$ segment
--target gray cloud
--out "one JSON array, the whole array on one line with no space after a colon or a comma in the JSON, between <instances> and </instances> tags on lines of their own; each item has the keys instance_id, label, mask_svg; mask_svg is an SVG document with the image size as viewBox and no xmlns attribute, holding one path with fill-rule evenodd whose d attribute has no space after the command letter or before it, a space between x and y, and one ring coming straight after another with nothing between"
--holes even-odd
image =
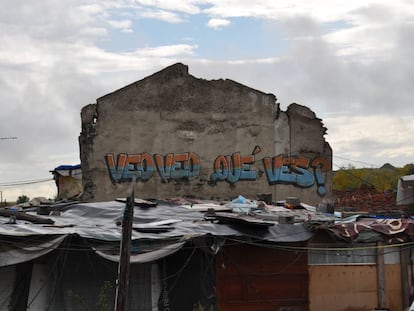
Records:
<instances>
[{"instance_id":1,"label":"gray cloud","mask_svg":"<svg viewBox=\"0 0 414 311\"><path fill-rule=\"evenodd\" d=\"M414 35L414 25L407 9L400 15L402 3L395 4L393 10L375 3L366 9L360 9L358 4L346 11L351 15L341 16L339 10L306 15L308 8L301 10L299 15L272 7L268 4L251 8L258 11L249 13L250 2L243 2L242 8L234 8L233 14L225 14L234 3L219 2L210 4L211 17L220 18L252 14L256 18L263 18L263 28L270 40L274 40L274 34L281 29L289 45L287 52L282 55L270 53L267 59L241 59L237 61L198 59L193 52L202 47L178 44L164 47L150 47L129 53L111 52L97 48L96 43L108 36L112 10L117 4L108 0L99 4L73 0L26 1L18 0L7 3L8 10L0 10L0 40L5 43L0 52L0 100L2 107L0 122L0 136L18 136L17 140L1 141L0 166L0 182L42 178L49 175L48 171L58 165L79 163L78 137L80 130L80 109L103 95L144 77L166 66L178 61L189 64L191 73L198 77L209 79L228 78L265 92L274 93L285 110L292 101L308 106L328 122L328 139L334 148L352 159L381 164L387 162L404 164L414 157L414 151L403 144L414 136L414 127L404 119L404 128L392 124L402 124L401 116L413 119L412 101L414 90L411 85L414 78L414 43L411 39ZM187 14L200 14L201 10L194 1L180 9ZM338 29L328 25L328 21L346 22L346 28ZM125 6L131 8L135 5L126 1ZM387 128L376 127L382 121ZM347 122L354 123L354 129L348 127ZM153 2L151 9L155 9L158 2ZM355 116L369 118L364 121ZM352 130L355 137L348 138Z\"/></svg>"}]
</instances>

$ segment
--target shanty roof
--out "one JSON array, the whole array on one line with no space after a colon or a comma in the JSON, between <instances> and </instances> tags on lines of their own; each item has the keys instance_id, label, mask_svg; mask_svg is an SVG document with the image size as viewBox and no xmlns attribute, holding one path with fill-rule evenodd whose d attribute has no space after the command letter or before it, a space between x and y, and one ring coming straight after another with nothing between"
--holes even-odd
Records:
<instances>
[{"instance_id":1,"label":"shanty roof","mask_svg":"<svg viewBox=\"0 0 414 311\"><path fill-rule=\"evenodd\" d=\"M397 196L397 204L400 205L406 205L414 203L414 173L413 175L409 175L403 176L399 179L398 183Z\"/></svg>"},{"instance_id":2,"label":"shanty roof","mask_svg":"<svg viewBox=\"0 0 414 311\"><path fill-rule=\"evenodd\" d=\"M81 164L76 164L78 165L61 165L55 168L54 171L72 170L81 169Z\"/></svg>"},{"instance_id":3,"label":"shanty roof","mask_svg":"<svg viewBox=\"0 0 414 311\"><path fill-rule=\"evenodd\" d=\"M349 242L368 242L387 240L392 243L400 243L414 240L414 221L410 219L384 219L355 217L344 220L339 219L330 214L321 213L314 207L301 203L294 206L281 202L269 205L264 203L248 200L240 197L230 202L219 202L192 200L179 198L147 201L136 199L133 222L131 263L152 261L166 256L178 250L189 240L200 242L212 252L217 251L224 240L230 238L246 241L260 241L264 243L282 243L307 241L313 236L315 231L324 231ZM0 209L0 228L0 267L28 261L39 257L59 247L67 237L78 235L98 255L112 261L119 261L119 249L122 232L121 223L125 207L125 198L114 201L89 203L65 202L54 204L44 204L17 212L16 208Z\"/></svg>"},{"instance_id":4,"label":"shanty roof","mask_svg":"<svg viewBox=\"0 0 414 311\"><path fill-rule=\"evenodd\" d=\"M346 219L336 221L334 224L313 226L314 229L328 232L342 240L352 243L357 243L361 242L366 243L383 241L389 244L399 244L409 242L411 245L414 240L414 220L411 218L393 218L355 215Z\"/></svg>"},{"instance_id":5,"label":"shanty roof","mask_svg":"<svg viewBox=\"0 0 414 311\"><path fill-rule=\"evenodd\" d=\"M217 239L232 237L269 242L294 242L305 241L312 237L312 233L308 231L304 225L304 221L312 218L322 221L333 221L333 217L318 213L310 206L293 209L261 203L260 207L256 201L245 200L241 202L239 197L238 201L223 203L216 202L175 199L151 202L140 200L135 201L132 238L134 247L131 262L143 262L157 259L176 251L187 241L198 238L210 238ZM0 216L6 216L0 226L0 233L3 242L13 240L13 243L6 243L6 247L0 247L0 266L15 264L39 257L58 247L68 235L77 235L84 239L97 254L114 261L118 260L119 243L122 233L121 223L125 206L125 200L120 199L116 201L89 203L70 202L55 204L44 204L18 212L9 209L1 211Z\"/></svg>"},{"instance_id":6,"label":"shanty roof","mask_svg":"<svg viewBox=\"0 0 414 311\"><path fill-rule=\"evenodd\" d=\"M409 175L403 176L400 178L403 182L412 182L414 185L414 173L413 175Z\"/></svg>"}]
</instances>

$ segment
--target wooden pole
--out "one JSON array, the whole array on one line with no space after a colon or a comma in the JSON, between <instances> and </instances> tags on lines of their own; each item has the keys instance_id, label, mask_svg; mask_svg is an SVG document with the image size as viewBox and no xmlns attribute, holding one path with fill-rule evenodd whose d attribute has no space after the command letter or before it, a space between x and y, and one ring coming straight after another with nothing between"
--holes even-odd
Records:
<instances>
[{"instance_id":1,"label":"wooden pole","mask_svg":"<svg viewBox=\"0 0 414 311\"><path fill-rule=\"evenodd\" d=\"M380 242L378 242L377 247L378 245L377 262L377 291L378 307L380 308L384 308L385 306L385 272L384 251L384 243Z\"/></svg>"},{"instance_id":2,"label":"wooden pole","mask_svg":"<svg viewBox=\"0 0 414 311\"><path fill-rule=\"evenodd\" d=\"M402 293L403 295L402 300L403 304L402 305L404 310L407 310L410 306L411 301L410 300L410 282L409 277L411 273L410 269L411 267L410 260L411 248L409 249L400 248L400 255L401 275Z\"/></svg>"},{"instance_id":3,"label":"wooden pole","mask_svg":"<svg viewBox=\"0 0 414 311\"><path fill-rule=\"evenodd\" d=\"M136 180L134 175L133 182L133 187L131 195L127 200L126 205L123 216L122 225L122 234L120 250L120 257L118 267L118 275L116 291L115 307L114 311L127 311L128 307L129 274L130 270L130 261L131 241L133 218L133 213L135 202L135 186Z\"/></svg>"}]
</instances>

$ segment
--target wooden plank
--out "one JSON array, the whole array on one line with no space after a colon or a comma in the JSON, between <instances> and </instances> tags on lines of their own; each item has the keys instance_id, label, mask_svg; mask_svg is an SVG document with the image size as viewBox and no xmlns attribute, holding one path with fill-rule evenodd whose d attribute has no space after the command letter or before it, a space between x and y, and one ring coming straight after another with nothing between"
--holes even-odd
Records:
<instances>
[{"instance_id":1,"label":"wooden plank","mask_svg":"<svg viewBox=\"0 0 414 311\"><path fill-rule=\"evenodd\" d=\"M51 219L28 214L23 212L17 211L10 211L9 209L1 208L0 209L0 216L7 217L16 217L16 219L21 220L27 221L38 224L54 224L54 221Z\"/></svg>"},{"instance_id":2,"label":"wooden plank","mask_svg":"<svg viewBox=\"0 0 414 311\"><path fill-rule=\"evenodd\" d=\"M134 201L134 205L140 207L156 207L157 205L157 203L150 201L138 198L135 198ZM128 201L128 198L117 198L116 201L120 202L125 203Z\"/></svg>"},{"instance_id":3,"label":"wooden plank","mask_svg":"<svg viewBox=\"0 0 414 311\"><path fill-rule=\"evenodd\" d=\"M410 260L411 248L407 249L401 248L400 251L400 255L401 261L400 259L401 271L401 277L402 299L402 303L404 311L405 309L409 308L411 301L409 301L410 294L410 282L409 278L410 274Z\"/></svg>"},{"instance_id":4,"label":"wooden plank","mask_svg":"<svg viewBox=\"0 0 414 311\"><path fill-rule=\"evenodd\" d=\"M239 224L258 227L269 227L274 225L274 222L271 222L267 221L247 215L241 214L231 213L219 212L214 214L214 216L218 221L222 223L233 224Z\"/></svg>"},{"instance_id":5,"label":"wooden plank","mask_svg":"<svg viewBox=\"0 0 414 311\"><path fill-rule=\"evenodd\" d=\"M385 272L384 253L384 249L381 247L384 245L382 242L378 242L377 267L377 285L378 307L380 308L384 308L385 306Z\"/></svg>"}]
</instances>

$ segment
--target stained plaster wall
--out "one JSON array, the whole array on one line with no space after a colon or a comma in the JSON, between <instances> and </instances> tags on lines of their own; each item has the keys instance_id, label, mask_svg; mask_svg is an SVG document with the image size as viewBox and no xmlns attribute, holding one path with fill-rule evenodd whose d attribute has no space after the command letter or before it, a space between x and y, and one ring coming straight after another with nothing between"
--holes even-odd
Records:
<instances>
[{"instance_id":1,"label":"stained plaster wall","mask_svg":"<svg viewBox=\"0 0 414 311\"><path fill-rule=\"evenodd\" d=\"M82 131L79 137L84 190L83 199L89 201L109 200L130 195L133 173L137 176L136 194L142 198L159 198L181 196L190 196L207 199L232 199L240 194L250 198L256 198L258 194L271 194L274 201L297 195L302 201L317 203L331 194L331 150L324 138L325 130L321 122L309 108L295 104L290 105L286 112L281 111L274 95L261 92L230 80L207 80L195 78L188 73L188 67L182 64L175 64L139 81L98 99L96 104L87 105L81 110ZM319 194L315 168L319 168L324 181L323 188L327 193ZM309 167L301 169L294 165L298 158ZM299 185L306 176L307 186ZM314 159L325 159L323 164L314 161ZM280 175L282 163L285 174Z\"/></svg>"}]
</instances>

